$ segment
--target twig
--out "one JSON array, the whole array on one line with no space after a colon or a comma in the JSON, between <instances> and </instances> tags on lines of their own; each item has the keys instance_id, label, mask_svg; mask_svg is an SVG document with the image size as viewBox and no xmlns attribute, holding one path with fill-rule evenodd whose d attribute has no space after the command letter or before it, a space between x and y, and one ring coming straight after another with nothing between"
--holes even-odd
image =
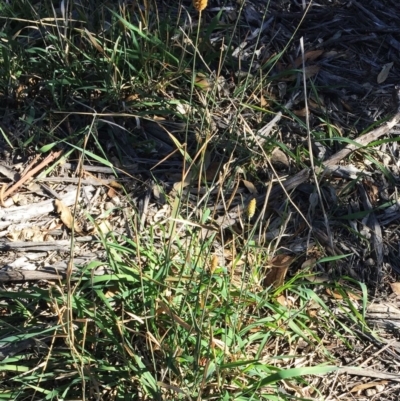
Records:
<instances>
[{"instance_id":1,"label":"twig","mask_svg":"<svg viewBox=\"0 0 400 401\"><path fill-rule=\"evenodd\" d=\"M1 200L1 203L3 203L5 199L13 193L20 187L28 180L38 172L54 160L58 158L63 152L62 150L57 152L56 152L49 155L38 165L30 171L25 174L22 178L11 187L7 190L5 192Z\"/></svg>"},{"instance_id":2,"label":"twig","mask_svg":"<svg viewBox=\"0 0 400 401\"><path fill-rule=\"evenodd\" d=\"M400 85L395 87L396 91L395 93L397 101L397 111L391 120L385 123L379 127L353 141L358 143L356 144L349 144L343 149L338 152L332 156L323 163L325 168L324 173L330 173L334 171L337 167L336 165L343 159L355 150L362 147L367 145L371 142L388 133L394 126L400 122Z\"/></svg>"}]
</instances>

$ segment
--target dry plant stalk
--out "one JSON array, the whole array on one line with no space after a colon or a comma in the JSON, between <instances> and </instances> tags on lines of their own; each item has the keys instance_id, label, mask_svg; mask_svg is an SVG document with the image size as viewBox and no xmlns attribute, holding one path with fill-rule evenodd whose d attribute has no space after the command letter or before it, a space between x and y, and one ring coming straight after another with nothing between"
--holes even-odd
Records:
<instances>
[{"instance_id":1,"label":"dry plant stalk","mask_svg":"<svg viewBox=\"0 0 400 401\"><path fill-rule=\"evenodd\" d=\"M207 7L208 0L193 0L193 4L195 8L199 13Z\"/></svg>"},{"instance_id":2,"label":"dry plant stalk","mask_svg":"<svg viewBox=\"0 0 400 401\"><path fill-rule=\"evenodd\" d=\"M214 273L214 272L218 266L218 264L219 260L217 255L212 255L211 259L210 268L210 272L213 273Z\"/></svg>"}]
</instances>

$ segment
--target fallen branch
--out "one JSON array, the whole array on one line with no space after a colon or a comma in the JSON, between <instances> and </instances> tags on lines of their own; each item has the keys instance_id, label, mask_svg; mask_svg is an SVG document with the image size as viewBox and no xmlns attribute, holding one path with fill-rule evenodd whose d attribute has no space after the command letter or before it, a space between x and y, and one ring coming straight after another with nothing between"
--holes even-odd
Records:
<instances>
[{"instance_id":1,"label":"fallen branch","mask_svg":"<svg viewBox=\"0 0 400 401\"><path fill-rule=\"evenodd\" d=\"M354 140L355 144L349 144L344 148L326 160L323 164L325 168L324 173L331 173L338 167L337 164L343 159L355 150L365 146L382 136L388 133L394 126L400 122L400 85L395 87L395 94L397 102L397 111L391 120L385 123L379 127L364 135Z\"/></svg>"},{"instance_id":2,"label":"fallen branch","mask_svg":"<svg viewBox=\"0 0 400 401\"><path fill-rule=\"evenodd\" d=\"M16 282L21 281L25 282L27 281L50 280L60 280L66 277L66 272L51 272L41 271L35 270L37 271L21 270L11 270L9 271L0 271L0 282Z\"/></svg>"}]
</instances>

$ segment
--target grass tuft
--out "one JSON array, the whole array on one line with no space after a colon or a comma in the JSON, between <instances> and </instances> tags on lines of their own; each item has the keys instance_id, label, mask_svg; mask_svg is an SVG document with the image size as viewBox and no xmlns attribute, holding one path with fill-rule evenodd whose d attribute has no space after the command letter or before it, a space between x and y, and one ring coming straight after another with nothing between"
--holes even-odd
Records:
<instances>
[{"instance_id":1,"label":"grass tuft","mask_svg":"<svg viewBox=\"0 0 400 401\"><path fill-rule=\"evenodd\" d=\"M331 255L323 241L308 242L316 204L310 205L312 198L284 189L281 196L271 188L281 188L286 178L309 166L313 154L307 145L267 126L271 118L284 118L311 137L331 147L355 141L345 138L326 114L319 114L321 130L311 131L301 114L279 96L284 86L295 100L295 76L302 70L285 66L286 53L294 34L278 50L265 55L247 54L244 2L227 17L223 11L204 13L208 1L192 1L196 14L183 0L166 7L163 2L61 2L58 9L50 0L1 3L0 74L1 145L20 157L57 151L63 155L35 178L40 182L66 176L66 162L77 167L68 177L79 179L79 188L88 189L83 166L102 167L121 182L107 182L86 205L77 200L73 212L90 226L94 240L84 246L77 240L80 233L67 231L72 246L57 256L69 262L66 277L46 282L5 283L0 291L0 367L3 379L0 388L1 400L291 400L320 398L323 376L338 369L340 355L331 344L352 351L359 332L373 334L366 323L367 291L365 285L345 275L332 274L328 280L318 280L321 271L334 272L346 255ZM322 105L317 86L312 86L314 108ZM370 161L386 172L371 150L364 149ZM87 252L89 262L78 264L73 261ZM258 50L262 39L261 31L252 38ZM45 255L41 268L54 261L51 255ZM69 188L54 183L54 192ZM261 192L267 194L263 204L259 202ZM101 173L95 179L106 182ZM322 195L316 202L326 202Z\"/></svg>"}]
</instances>

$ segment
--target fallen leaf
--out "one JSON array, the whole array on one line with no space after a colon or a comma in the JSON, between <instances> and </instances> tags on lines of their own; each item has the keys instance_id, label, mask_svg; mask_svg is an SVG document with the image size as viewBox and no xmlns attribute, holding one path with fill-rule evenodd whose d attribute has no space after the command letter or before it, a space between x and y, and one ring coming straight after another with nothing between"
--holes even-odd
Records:
<instances>
[{"instance_id":1,"label":"fallen leaf","mask_svg":"<svg viewBox=\"0 0 400 401\"><path fill-rule=\"evenodd\" d=\"M318 65L309 65L311 66L307 66L304 68L304 72L306 79L310 78L314 76L319 72L320 68L320 66ZM293 81L297 79L297 74L293 74L289 75L286 77L280 79L283 81Z\"/></svg>"},{"instance_id":2,"label":"fallen leaf","mask_svg":"<svg viewBox=\"0 0 400 401\"><path fill-rule=\"evenodd\" d=\"M74 231L78 233L82 233L80 227L79 227L76 222L73 226L74 221L73 217L69 208L60 200L56 199L55 201L56 211L60 214L60 218L63 223L67 228L72 229L72 227L74 227Z\"/></svg>"},{"instance_id":3,"label":"fallen leaf","mask_svg":"<svg viewBox=\"0 0 400 401\"><path fill-rule=\"evenodd\" d=\"M313 318L318 316L318 310L316 309L307 309L307 315L311 318Z\"/></svg>"},{"instance_id":4,"label":"fallen leaf","mask_svg":"<svg viewBox=\"0 0 400 401\"><path fill-rule=\"evenodd\" d=\"M179 193L181 193L182 190L191 183L193 176L193 175L192 171L190 171L185 175L184 179L178 182L175 182L173 185L174 190Z\"/></svg>"},{"instance_id":5,"label":"fallen leaf","mask_svg":"<svg viewBox=\"0 0 400 401\"><path fill-rule=\"evenodd\" d=\"M137 94L132 94L130 95L125 98L125 102L131 102L138 99L139 97L139 95Z\"/></svg>"},{"instance_id":6,"label":"fallen leaf","mask_svg":"<svg viewBox=\"0 0 400 401\"><path fill-rule=\"evenodd\" d=\"M341 99L339 99L339 100L343 106L347 111L352 112L354 111L352 106L348 103Z\"/></svg>"},{"instance_id":7,"label":"fallen leaf","mask_svg":"<svg viewBox=\"0 0 400 401\"><path fill-rule=\"evenodd\" d=\"M334 290L332 290L328 288L326 290L327 294L331 296L335 299L343 299L343 296L338 292Z\"/></svg>"},{"instance_id":8,"label":"fallen leaf","mask_svg":"<svg viewBox=\"0 0 400 401\"><path fill-rule=\"evenodd\" d=\"M306 78L310 78L317 74L319 72L320 68L320 66L318 65L313 65L305 67L304 71L305 75Z\"/></svg>"},{"instance_id":9,"label":"fallen leaf","mask_svg":"<svg viewBox=\"0 0 400 401\"><path fill-rule=\"evenodd\" d=\"M242 180L243 183L249 192L254 195L258 194L258 192L256 188L252 182L246 180Z\"/></svg>"},{"instance_id":10,"label":"fallen leaf","mask_svg":"<svg viewBox=\"0 0 400 401\"><path fill-rule=\"evenodd\" d=\"M210 163L208 164L210 165L204 167L206 181L210 182L216 180L217 180L219 174L223 167L220 162L215 161Z\"/></svg>"},{"instance_id":11,"label":"fallen leaf","mask_svg":"<svg viewBox=\"0 0 400 401\"><path fill-rule=\"evenodd\" d=\"M196 77L195 78L195 85L199 87L203 90L208 90L212 88L212 82L205 74L201 73L197 73Z\"/></svg>"},{"instance_id":12,"label":"fallen leaf","mask_svg":"<svg viewBox=\"0 0 400 401\"><path fill-rule=\"evenodd\" d=\"M358 392L358 391L367 389L381 385L387 384L388 382L387 380L383 380L378 382L373 382L365 383L357 385L350 390L350 392Z\"/></svg>"},{"instance_id":13,"label":"fallen leaf","mask_svg":"<svg viewBox=\"0 0 400 401\"><path fill-rule=\"evenodd\" d=\"M288 306L288 302L285 296L281 294L282 295L279 295L276 299L276 300L280 305L284 306Z\"/></svg>"},{"instance_id":14,"label":"fallen leaf","mask_svg":"<svg viewBox=\"0 0 400 401\"><path fill-rule=\"evenodd\" d=\"M116 189L122 189L123 187L124 186L120 183L114 180L113 180L109 182L109 186Z\"/></svg>"},{"instance_id":15,"label":"fallen leaf","mask_svg":"<svg viewBox=\"0 0 400 401\"><path fill-rule=\"evenodd\" d=\"M325 274L313 274L315 275L306 276L305 278L309 281L315 283L321 283L328 282L329 280L329 276Z\"/></svg>"},{"instance_id":16,"label":"fallen leaf","mask_svg":"<svg viewBox=\"0 0 400 401\"><path fill-rule=\"evenodd\" d=\"M104 50L99 44L94 36L85 28L84 30L87 36L92 44L96 49L99 53L103 54L107 59L110 59L108 55L106 54Z\"/></svg>"},{"instance_id":17,"label":"fallen leaf","mask_svg":"<svg viewBox=\"0 0 400 401\"><path fill-rule=\"evenodd\" d=\"M348 291L347 294L350 300L357 301L359 301L362 297L362 296L350 291Z\"/></svg>"},{"instance_id":18,"label":"fallen leaf","mask_svg":"<svg viewBox=\"0 0 400 401\"><path fill-rule=\"evenodd\" d=\"M298 116L303 117L307 116L307 114L309 114L310 114L308 110L308 113L307 112L307 110L308 109L304 108L299 110L294 110L293 113Z\"/></svg>"},{"instance_id":19,"label":"fallen leaf","mask_svg":"<svg viewBox=\"0 0 400 401\"><path fill-rule=\"evenodd\" d=\"M313 101L315 100L309 99L308 104L309 108L318 112L322 112L325 113L326 111L325 107L324 106L322 101L317 102Z\"/></svg>"},{"instance_id":20,"label":"fallen leaf","mask_svg":"<svg viewBox=\"0 0 400 401\"><path fill-rule=\"evenodd\" d=\"M112 231L112 227L110 222L106 220L104 220L97 224L96 229L97 232L102 234L105 235L111 231Z\"/></svg>"},{"instance_id":21,"label":"fallen leaf","mask_svg":"<svg viewBox=\"0 0 400 401\"><path fill-rule=\"evenodd\" d=\"M289 161L287 155L279 148L275 148L272 153L271 156L271 162L274 164L280 164L286 166L284 167L289 167Z\"/></svg>"},{"instance_id":22,"label":"fallen leaf","mask_svg":"<svg viewBox=\"0 0 400 401\"><path fill-rule=\"evenodd\" d=\"M107 196L112 199L117 195L116 191L113 188L109 188L107 192Z\"/></svg>"},{"instance_id":23,"label":"fallen leaf","mask_svg":"<svg viewBox=\"0 0 400 401\"><path fill-rule=\"evenodd\" d=\"M310 269L316 265L317 259L315 258L311 258L304 261L301 267L303 269Z\"/></svg>"},{"instance_id":24,"label":"fallen leaf","mask_svg":"<svg viewBox=\"0 0 400 401\"><path fill-rule=\"evenodd\" d=\"M260 105L263 109L264 108L269 105L269 103L265 98L265 97L261 95L260 100Z\"/></svg>"},{"instance_id":25,"label":"fallen leaf","mask_svg":"<svg viewBox=\"0 0 400 401\"><path fill-rule=\"evenodd\" d=\"M268 263L269 265L264 281L264 285L268 286L273 285L275 288L283 285L286 274L289 267L293 262L295 258L288 255L281 254L276 256Z\"/></svg>"},{"instance_id":26,"label":"fallen leaf","mask_svg":"<svg viewBox=\"0 0 400 401\"><path fill-rule=\"evenodd\" d=\"M377 83L380 84L386 81L386 80L391 69L393 65L393 62L392 62L384 65L382 69L378 75L377 79Z\"/></svg>"},{"instance_id":27,"label":"fallen leaf","mask_svg":"<svg viewBox=\"0 0 400 401\"><path fill-rule=\"evenodd\" d=\"M313 61L323 54L324 50L311 50L313 51L309 51L304 54L304 58L305 62L309 61ZM302 65L303 56L299 56L294 62L295 69Z\"/></svg>"},{"instance_id":28,"label":"fallen leaf","mask_svg":"<svg viewBox=\"0 0 400 401\"><path fill-rule=\"evenodd\" d=\"M396 282L394 283L390 283L391 288L392 290L395 294L400 296L400 282Z\"/></svg>"}]
</instances>

